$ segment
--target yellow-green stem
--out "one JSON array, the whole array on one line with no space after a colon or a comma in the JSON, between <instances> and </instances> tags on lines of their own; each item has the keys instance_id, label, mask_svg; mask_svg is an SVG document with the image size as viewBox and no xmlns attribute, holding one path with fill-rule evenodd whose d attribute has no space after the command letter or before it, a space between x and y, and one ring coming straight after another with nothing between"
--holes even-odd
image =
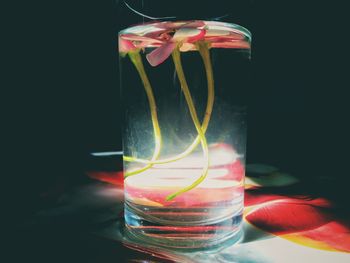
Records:
<instances>
[{"instance_id":1,"label":"yellow-green stem","mask_svg":"<svg viewBox=\"0 0 350 263\"><path fill-rule=\"evenodd\" d=\"M206 177L208 173L209 165L209 154L207 142L205 136L198 118L197 114L192 98L185 76L182 66L181 61L181 57L178 45L174 50L172 54L173 59L178 78L180 82L181 88L185 97L186 102L187 102L190 113L192 119L198 134L202 147L205 161L202 173L200 177L196 181L190 185L174 193L167 196L165 200L169 201L173 199L177 196L194 188L200 184Z\"/></svg>"},{"instance_id":2,"label":"yellow-green stem","mask_svg":"<svg viewBox=\"0 0 350 263\"><path fill-rule=\"evenodd\" d=\"M135 66L138 72L144 86L148 100L150 109L152 122L153 126L155 142L155 146L153 155L151 159L151 163L148 164L142 168L141 168L127 172L123 175L126 177L140 173L152 167L153 166L152 162L158 158L160 154L162 141L161 137L161 133L158 120L156 104L151 85L144 68L141 56L138 49L137 51L133 51L128 53L131 61Z\"/></svg>"},{"instance_id":3,"label":"yellow-green stem","mask_svg":"<svg viewBox=\"0 0 350 263\"><path fill-rule=\"evenodd\" d=\"M215 95L214 94L214 85L213 72L210 57L209 47L209 43L202 41L198 41L196 44L198 50L201 56L204 63L207 79L208 91L207 104L205 114L201 128L204 134L208 127L213 107L214 99ZM193 150L197 147L200 142L200 136L198 135L191 145L183 152L175 156L169 158L152 161L150 160L143 159L126 156L123 157L125 161L142 163L149 164L161 164L173 162L184 158L193 152Z\"/></svg>"}]
</instances>

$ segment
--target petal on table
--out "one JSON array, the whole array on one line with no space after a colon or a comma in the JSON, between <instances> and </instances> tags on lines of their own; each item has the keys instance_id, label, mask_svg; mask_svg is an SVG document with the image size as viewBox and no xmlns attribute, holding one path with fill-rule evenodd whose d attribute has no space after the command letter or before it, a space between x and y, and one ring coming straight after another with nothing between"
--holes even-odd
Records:
<instances>
[{"instance_id":1,"label":"petal on table","mask_svg":"<svg viewBox=\"0 0 350 263\"><path fill-rule=\"evenodd\" d=\"M280 200L286 198L285 196L273 194L262 194L257 191L259 189L257 188L251 188L245 190L245 196L244 200L245 202L245 206L250 206L262 204L271 201L276 200Z\"/></svg>"},{"instance_id":2,"label":"petal on table","mask_svg":"<svg viewBox=\"0 0 350 263\"><path fill-rule=\"evenodd\" d=\"M333 204L327 199L323 198L311 198L305 195L286 195L271 193L267 192L264 188L258 187L254 187L249 189L246 189L245 194L245 206L254 206L258 205L275 200L281 200L287 203L299 203L306 204L319 207L328 208L332 208Z\"/></svg>"},{"instance_id":3,"label":"petal on table","mask_svg":"<svg viewBox=\"0 0 350 263\"><path fill-rule=\"evenodd\" d=\"M119 186L119 187L123 187L124 185L124 179L123 172L121 171L115 172L114 170L113 172L109 171L89 171L91 172L87 172L87 174L90 178L98 180L104 182Z\"/></svg>"},{"instance_id":4,"label":"petal on table","mask_svg":"<svg viewBox=\"0 0 350 263\"><path fill-rule=\"evenodd\" d=\"M150 53L146 55L146 57L148 61L152 66L156 66L160 64L166 60L169 57L176 46L176 43L170 42L168 42L154 50Z\"/></svg>"},{"instance_id":5,"label":"petal on table","mask_svg":"<svg viewBox=\"0 0 350 263\"><path fill-rule=\"evenodd\" d=\"M350 252L350 229L349 225L344 223L335 221L332 221L327 224L323 225L318 228L300 233L296 233L280 236L291 241L302 245L325 250L336 251Z\"/></svg>"},{"instance_id":6,"label":"petal on table","mask_svg":"<svg viewBox=\"0 0 350 263\"><path fill-rule=\"evenodd\" d=\"M309 201L290 198L281 200L270 201L259 205L257 207L247 214L246 218L250 223L263 230L273 234L278 235L300 232L317 228L326 224L332 221L332 218L327 209L316 205L318 203L313 200Z\"/></svg>"}]
</instances>

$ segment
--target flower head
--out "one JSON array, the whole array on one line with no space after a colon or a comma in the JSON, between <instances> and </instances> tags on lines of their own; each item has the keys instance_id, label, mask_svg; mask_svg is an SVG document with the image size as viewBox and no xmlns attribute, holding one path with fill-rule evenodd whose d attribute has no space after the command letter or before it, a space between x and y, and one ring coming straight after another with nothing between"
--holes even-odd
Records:
<instances>
[{"instance_id":1,"label":"flower head","mask_svg":"<svg viewBox=\"0 0 350 263\"><path fill-rule=\"evenodd\" d=\"M124 54L137 48L154 47L155 49L146 55L148 62L153 66L157 66L166 60L177 46L179 47L180 51L185 52L197 49L195 43L198 41L205 41L209 43L211 47L220 48L235 48L250 49L250 42L246 40L246 36L238 29L233 28L222 22L216 22L198 21L194 21L184 22L169 22L155 23L138 26L141 32L137 32L137 30L126 33L119 36L123 41L119 41L119 49L122 54Z\"/></svg>"}]
</instances>

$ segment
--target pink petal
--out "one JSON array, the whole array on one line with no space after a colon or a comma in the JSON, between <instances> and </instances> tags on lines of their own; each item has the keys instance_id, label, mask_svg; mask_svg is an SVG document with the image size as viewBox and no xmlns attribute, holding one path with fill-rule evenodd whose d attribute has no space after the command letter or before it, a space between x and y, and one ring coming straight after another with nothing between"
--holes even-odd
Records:
<instances>
[{"instance_id":1,"label":"pink petal","mask_svg":"<svg viewBox=\"0 0 350 263\"><path fill-rule=\"evenodd\" d=\"M187 42L192 43L199 40L203 39L205 35L206 31L207 30L201 29L203 30L200 30L199 34L196 35L188 38L187 41Z\"/></svg>"},{"instance_id":2,"label":"pink petal","mask_svg":"<svg viewBox=\"0 0 350 263\"><path fill-rule=\"evenodd\" d=\"M154 47L161 46L165 41L160 40L158 39L145 36L141 36L133 34L122 34L124 35L120 35L119 39L122 40L123 47L125 47L126 51L120 51L123 52L128 52L130 49L132 44L133 48L131 49L139 48L150 47ZM130 43L128 43L124 41L128 41ZM127 43L127 47L126 45Z\"/></svg>"},{"instance_id":3,"label":"pink petal","mask_svg":"<svg viewBox=\"0 0 350 263\"><path fill-rule=\"evenodd\" d=\"M239 41L242 39L235 39L229 36L205 36L205 40L209 42L215 43L230 42Z\"/></svg>"},{"instance_id":4,"label":"pink petal","mask_svg":"<svg viewBox=\"0 0 350 263\"><path fill-rule=\"evenodd\" d=\"M135 47L131 41L123 39L122 37L119 37L118 41L119 45L119 52L124 53L126 53L134 49L135 49Z\"/></svg>"},{"instance_id":5,"label":"pink petal","mask_svg":"<svg viewBox=\"0 0 350 263\"><path fill-rule=\"evenodd\" d=\"M182 41L193 42L198 40L204 38L205 32L205 30L193 28L187 28L183 27L178 30L177 30L172 39L172 41Z\"/></svg>"},{"instance_id":6,"label":"pink petal","mask_svg":"<svg viewBox=\"0 0 350 263\"><path fill-rule=\"evenodd\" d=\"M140 48L153 47L159 47L163 45L163 43L158 43L148 42L142 41L144 42L135 42L134 44L136 48Z\"/></svg>"},{"instance_id":7,"label":"pink petal","mask_svg":"<svg viewBox=\"0 0 350 263\"><path fill-rule=\"evenodd\" d=\"M227 36L231 33L230 32L226 30L211 29L207 29L206 33L206 37L212 37Z\"/></svg>"},{"instance_id":8,"label":"pink petal","mask_svg":"<svg viewBox=\"0 0 350 263\"><path fill-rule=\"evenodd\" d=\"M119 37L123 38L124 40L135 41L142 41L156 43L163 43L163 41L153 38L142 36L131 34L124 34Z\"/></svg>"},{"instance_id":9,"label":"pink petal","mask_svg":"<svg viewBox=\"0 0 350 263\"><path fill-rule=\"evenodd\" d=\"M159 30L153 31L145 34L144 36L149 38L156 39L162 41L166 41L170 39L172 37L167 33L173 32L173 30L165 29L161 29ZM169 38L166 37L169 36Z\"/></svg>"},{"instance_id":10,"label":"pink petal","mask_svg":"<svg viewBox=\"0 0 350 263\"><path fill-rule=\"evenodd\" d=\"M205 38L214 42L219 41L227 41L242 40L246 37L243 35L231 32L227 32L227 30L225 35L225 31L223 31L217 32L220 30L214 30L216 31L211 30L207 30L205 37Z\"/></svg>"},{"instance_id":11,"label":"pink petal","mask_svg":"<svg viewBox=\"0 0 350 263\"><path fill-rule=\"evenodd\" d=\"M146 55L146 57L148 61L152 66L156 66L160 64L166 60L170 55L176 46L176 43L170 42L164 44L150 53Z\"/></svg>"},{"instance_id":12,"label":"pink petal","mask_svg":"<svg viewBox=\"0 0 350 263\"><path fill-rule=\"evenodd\" d=\"M210 45L214 48L230 48L245 49L249 49L250 47L250 43L243 41L234 41L230 42L229 41L225 42L221 42L217 43L214 42Z\"/></svg>"}]
</instances>

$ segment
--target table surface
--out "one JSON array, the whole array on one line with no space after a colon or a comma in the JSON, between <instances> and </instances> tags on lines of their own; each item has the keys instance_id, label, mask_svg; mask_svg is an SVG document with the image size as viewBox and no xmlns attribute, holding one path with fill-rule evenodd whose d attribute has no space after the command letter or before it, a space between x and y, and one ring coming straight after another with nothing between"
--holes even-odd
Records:
<instances>
[{"instance_id":1,"label":"table surface","mask_svg":"<svg viewBox=\"0 0 350 263\"><path fill-rule=\"evenodd\" d=\"M123 233L123 200L122 173L118 171L108 171L96 168L86 173L90 180L85 184L60 194L55 205L39 211L31 217L26 219L21 227L22 235L16 240L26 244L19 254L25 257L33 256L37 261L68 262L227 262L253 263L258 262L268 263L273 262L283 263L294 262L330 262L341 263L350 262L350 233L349 214L343 206L332 199L322 196L322 191L316 191L309 185L313 183L309 181L304 182L272 166L257 164L247 165L245 200L244 239L238 244L233 245L216 252L191 252L183 253L155 248L146 244L138 244L127 238Z\"/></svg>"}]
</instances>

